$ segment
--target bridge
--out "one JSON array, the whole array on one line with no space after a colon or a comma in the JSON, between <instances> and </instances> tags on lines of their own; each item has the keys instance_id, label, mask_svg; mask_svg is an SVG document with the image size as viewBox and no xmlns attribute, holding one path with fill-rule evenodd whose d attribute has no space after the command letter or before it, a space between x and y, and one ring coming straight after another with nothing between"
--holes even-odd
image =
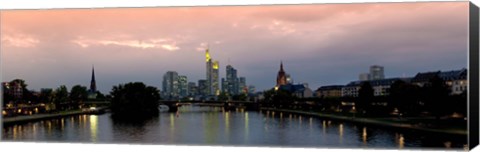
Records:
<instances>
[{"instance_id":1,"label":"bridge","mask_svg":"<svg viewBox=\"0 0 480 152\"><path fill-rule=\"evenodd\" d=\"M257 102L243 101L223 101L203 100L195 100L181 101L161 100L163 101L159 101L160 105L164 105L168 106L169 110L169 112L174 112L178 111L178 107L180 107L184 105L189 105L193 104L201 106L211 106L222 107L226 110L233 110L236 108L244 108L247 110L255 110L259 109L259 105Z\"/></svg>"}]
</instances>

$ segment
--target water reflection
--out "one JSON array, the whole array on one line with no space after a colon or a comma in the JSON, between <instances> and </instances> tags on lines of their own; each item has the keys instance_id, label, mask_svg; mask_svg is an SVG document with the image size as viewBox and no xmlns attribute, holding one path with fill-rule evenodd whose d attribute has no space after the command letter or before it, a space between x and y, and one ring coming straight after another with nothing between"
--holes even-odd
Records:
<instances>
[{"instance_id":1,"label":"water reflection","mask_svg":"<svg viewBox=\"0 0 480 152\"><path fill-rule=\"evenodd\" d=\"M367 142L367 129L368 128L364 127L363 127L362 131L363 129L362 136L362 140L364 145L366 146Z\"/></svg>"},{"instance_id":2,"label":"water reflection","mask_svg":"<svg viewBox=\"0 0 480 152\"><path fill-rule=\"evenodd\" d=\"M343 142L343 124L340 124L339 127L339 141L341 145Z\"/></svg>"},{"instance_id":3,"label":"water reflection","mask_svg":"<svg viewBox=\"0 0 480 152\"><path fill-rule=\"evenodd\" d=\"M302 115L298 115L282 112L265 111L261 113L254 111L245 111L241 109L221 112L222 108L194 107L180 109L182 115L178 117L173 113L161 113L159 118L131 123L115 121L111 119L109 114L99 115L82 115L11 126L4 126L2 139L22 141L26 140L43 141L77 142L126 143L167 144L212 145L271 146L332 147L354 147L387 148L433 147L440 148L446 147L463 148L466 142L463 137L454 137L439 135L424 134L416 132L409 132L371 126L334 121Z\"/></svg>"},{"instance_id":4,"label":"water reflection","mask_svg":"<svg viewBox=\"0 0 480 152\"><path fill-rule=\"evenodd\" d=\"M98 121L98 116L94 115L90 115L89 117L90 123L90 129L91 137L91 141L96 142L97 140L97 135L98 123L97 125ZM62 120L62 125L63 123L63 118Z\"/></svg>"},{"instance_id":5,"label":"water reflection","mask_svg":"<svg viewBox=\"0 0 480 152\"><path fill-rule=\"evenodd\" d=\"M246 112L244 113L244 117L245 123L244 121L245 126L244 141L246 142L249 138L249 117L248 112Z\"/></svg>"}]
</instances>

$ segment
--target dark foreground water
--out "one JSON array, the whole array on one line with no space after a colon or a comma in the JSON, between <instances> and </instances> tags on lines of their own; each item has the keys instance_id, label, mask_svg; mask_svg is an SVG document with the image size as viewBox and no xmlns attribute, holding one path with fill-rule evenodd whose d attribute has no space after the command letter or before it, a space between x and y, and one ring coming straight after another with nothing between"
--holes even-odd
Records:
<instances>
[{"instance_id":1,"label":"dark foreground water","mask_svg":"<svg viewBox=\"0 0 480 152\"><path fill-rule=\"evenodd\" d=\"M332 147L363 148L425 148L430 149L435 148L457 148L462 149L466 144L466 136L451 136L440 134L430 134L408 131L399 131L388 128L381 128L350 123L327 120L308 116L266 111L256 112L239 110L226 112L221 108L188 106L179 108L179 114L162 112L158 118L135 124L113 121L108 113L101 115L87 115L73 116L60 119L41 121L3 127L2 140L17 141L83 142L92 143L118 143L141 144L152 144L201 145L255 146L294 147Z\"/></svg>"}]
</instances>

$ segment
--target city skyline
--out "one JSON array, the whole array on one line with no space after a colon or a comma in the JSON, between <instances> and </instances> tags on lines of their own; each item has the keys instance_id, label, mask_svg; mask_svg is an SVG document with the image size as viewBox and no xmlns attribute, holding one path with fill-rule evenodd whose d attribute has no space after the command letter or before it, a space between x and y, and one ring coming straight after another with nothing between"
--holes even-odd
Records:
<instances>
[{"instance_id":1,"label":"city skyline","mask_svg":"<svg viewBox=\"0 0 480 152\"><path fill-rule=\"evenodd\" d=\"M298 83L308 83L312 90L324 85L345 84L358 78L358 74L366 71L370 65L380 65L385 67L385 77L412 76L419 72L440 70L445 71L459 69L467 67L467 15L469 11L462 9L469 4L465 2L428 2L420 3L339 4L267 6L189 7L108 9L44 10L23 10L2 12L1 25L2 81L10 81L17 78L25 80L29 88L38 91L42 88L55 88L63 84L69 88L77 84L89 86L91 65L95 64L97 89L104 93L110 92L112 86L133 81L141 81L158 88L162 88L162 75L168 71L176 71L185 75L191 80L205 79L204 51L209 43L211 54L220 63L219 78L226 76L225 69L226 65L232 65L248 79L248 84L254 84L258 92L274 87L280 61L282 61L286 72ZM443 22L446 18L451 22ZM76 19L73 23L71 17Z\"/></svg>"}]
</instances>

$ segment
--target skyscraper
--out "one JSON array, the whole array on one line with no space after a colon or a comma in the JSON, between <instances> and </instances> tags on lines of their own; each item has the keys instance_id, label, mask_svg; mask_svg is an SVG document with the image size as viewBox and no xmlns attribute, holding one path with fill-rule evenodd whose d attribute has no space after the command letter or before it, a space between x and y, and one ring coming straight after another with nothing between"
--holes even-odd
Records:
<instances>
[{"instance_id":1,"label":"skyscraper","mask_svg":"<svg viewBox=\"0 0 480 152\"><path fill-rule=\"evenodd\" d=\"M188 86L187 82L188 82L187 76L179 76L178 78L178 82L179 88L178 86L179 92L178 90L179 94L179 95L181 98L189 96L188 95Z\"/></svg>"},{"instance_id":2,"label":"skyscraper","mask_svg":"<svg viewBox=\"0 0 480 152\"><path fill-rule=\"evenodd\" d=\"M239 90L239 82L237 76L237 70L230 65L227 65L226 68L226 85L225 83L226 87L226 92L231 95L235 95L238 94Z\"/></svg>"},{"instance_id":3,"label":"skyscraper","mask_svg":"<svg viewBox=\"0 0 480 152\"><path fill-rule=\"evenodd\" d=\"M384 73L384 67L376 65L372 65L370 68L370 80L378 80L383 79L385 78Z\"/></svg>"},{"instance_id":4,"label":"skyscraper","mask_svg":"<svg viewBox=\"0 0 480 152\"><path fill-rule=\"evenodd\" d=\"M191 96L196 96L198 93L198 88L195 83L196 82L189 82L188 85L188 95Z\"/></svg>"},{"instance_id":5,"label":"skyscraper","mask_svg":"<svg viewBox=\"0 0 480 152\"><path fill-rule=\"evenodd\" d=\"M240 77L239 80L239 92L242 93L247 93L247 89L248 89L246 85L246 78L244 77Z\"/></svg>"},{"instance_id":6,"label":"skyscraper","mask_svg":"<svg viewBox=\"0 0 480 152\"><path fill-rule=\"evenodd\" d=\"M281 62L280 67L280 69L277 76L277 82L276 86L278 87L282 85L286 85L287 83L286 73L285 72L283 68L283 62Z\"/></svg>"},{"instance_id":7,"label":"skyscraper","mask_svg":"<svg viewBox=\"0 0 480 152\"><path fill-rule=\"evenodd\" d=\"M207 82L207 80L198 80L198 91L201 96L206 96L208 91Z\"/></svg>"},{"instance_id":8,"label":"skyscraper","mask_svg":"<svg viewBox=\"0 0 480 152\"><path fill-rule=\"evenodd\" d=\"M162 87L163 93L166 99L174 99L178 98L179 94L179 77L177 72L173 71L169 71L164 74L163 79Z\"/></svg>"},{"instance_id":9,"label":"skyscraper","mask_svg":"<svg viewBox=\"0 0 480 152\"><path fill-rule=\"evenodd\" d=\"M220 93L219 82L219 62L217 61L213 61L209 54L209 50L207 47L206 52L206 76L207 90L206 95L217 95Z\"/></svg>"}]
</instances>

